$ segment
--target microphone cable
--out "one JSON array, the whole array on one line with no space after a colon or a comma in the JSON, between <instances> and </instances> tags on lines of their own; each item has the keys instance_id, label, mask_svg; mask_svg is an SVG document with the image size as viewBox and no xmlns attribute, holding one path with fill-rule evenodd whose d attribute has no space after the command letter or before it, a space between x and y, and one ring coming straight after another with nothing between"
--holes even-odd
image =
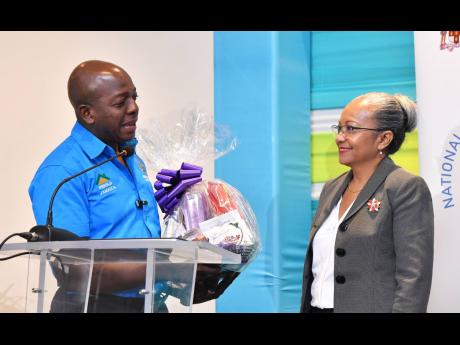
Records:
<instances>
[{"instance_id":1,"label":"microphone cable","mask_svg":"<svg viewBox=\"0 0 460 345\"><path fill-rule=\"evenodd\" d=\"M17 236L21 237L27 240L30 240L39 236L35 234L28 232L22 232L20 233L14 233L6 237L0 244L0 250L7 241L11 238ZM4 261L20 256L30 254L37 254L36 252L28 251L27 252L23 252L12 255L7 257L1 258L0 257L0 261Z\"/></svg>"}]
</instances>

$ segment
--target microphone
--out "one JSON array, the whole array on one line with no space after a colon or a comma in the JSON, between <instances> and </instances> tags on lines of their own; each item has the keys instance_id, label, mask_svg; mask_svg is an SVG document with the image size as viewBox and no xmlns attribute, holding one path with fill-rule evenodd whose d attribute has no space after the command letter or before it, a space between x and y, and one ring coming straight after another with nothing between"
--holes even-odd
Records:
<instances>
[{"instance_id":1,"label":"microphone","mask_svg":"<svg viewBox=\"0 0 460 345\"><path fill-rule=\"evenodd\" d=\"M60 182L53 192L49 205L46 223L46 225L35 225L29 232L33 234L30 236L21 236L28 240L28 242L45 241L64 241L87 240L89 237L82 237L78 236L72 232L64 229L56 228L52 225L53 219L52 208L56 194L63 185L73 179L85 173L111 161L119 157L127 157L134 154L134 146L123 146L120 153L73 175L66 178Z\"/></svg>"}]
</instances>

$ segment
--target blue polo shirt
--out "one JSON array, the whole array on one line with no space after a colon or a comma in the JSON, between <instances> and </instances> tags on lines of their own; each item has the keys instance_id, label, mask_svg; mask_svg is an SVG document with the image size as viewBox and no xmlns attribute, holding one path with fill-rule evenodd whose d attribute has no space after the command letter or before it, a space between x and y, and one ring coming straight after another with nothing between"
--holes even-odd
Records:
<instances>
[{"instance_id":1,"label":"blue polo shirt","mask_svg":"<svg viewBox=\"0 0 460 345\"><path fill-rule=\"evenodd\" d=\"M152 186L148 178L145 164L135 153L125 159L127 167L116 159L90 171L64 184L56 195L53 206L53 225L58 228L69 230L80 236L92 239L121 238L160 238L160 229L158 212ZM29 188L29 193L32 203L34 214L37 224L46 224L47 212L52 192L63 179L115 155L115 151L77 122L72 129L71 135L52 152L40 166L33 179ZM141 208L136 206L136 200L143 200L148 202Z\"/></svg>"}]
</instances>

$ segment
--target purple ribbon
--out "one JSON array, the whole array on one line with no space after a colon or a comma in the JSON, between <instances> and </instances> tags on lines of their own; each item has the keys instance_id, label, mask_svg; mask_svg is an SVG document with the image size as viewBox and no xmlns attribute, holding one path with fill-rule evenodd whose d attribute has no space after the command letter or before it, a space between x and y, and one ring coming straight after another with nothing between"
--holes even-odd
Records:
<instances>
[{"instance_id":1,"label":"purple ribbon","mask_svg":"<svg viewBox=\"0 0 460 345\"><path fill-rule=\"evenodd\" d=\"M172 212L187 188L202 181L201 175L204 168L195 165L183 162L179 170L162 169L156 176L157 181L154 182L154 187L156 191L154 195L163 213L169 214Z\"/></svg>"}]
</instances>

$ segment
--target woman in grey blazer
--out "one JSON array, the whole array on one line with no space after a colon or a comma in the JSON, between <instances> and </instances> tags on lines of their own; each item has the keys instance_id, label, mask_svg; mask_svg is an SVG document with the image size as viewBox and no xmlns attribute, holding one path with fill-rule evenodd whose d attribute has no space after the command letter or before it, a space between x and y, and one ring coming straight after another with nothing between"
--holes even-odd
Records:
<instances>
[{"instance_id":1,"label":"woman in grey blazer","mask_svg":"<svg viewBox=\"0 0 460 345\"><path fill-rule=\"evenodd\" d=\"M411 174L393 163L388 156L398 151L407 133L416 127L416 106L407 96L382 93L369 93L353 99L342 112L338 125L332 126L335 131L340 163L349 166L351 170L326 183L321 193L318 208L310 230L310 239L305 261L301 305L301 312L426 312L431 285L433 258L433 209L430 191L422 178Z\"/></svg>"}]
</instances>

